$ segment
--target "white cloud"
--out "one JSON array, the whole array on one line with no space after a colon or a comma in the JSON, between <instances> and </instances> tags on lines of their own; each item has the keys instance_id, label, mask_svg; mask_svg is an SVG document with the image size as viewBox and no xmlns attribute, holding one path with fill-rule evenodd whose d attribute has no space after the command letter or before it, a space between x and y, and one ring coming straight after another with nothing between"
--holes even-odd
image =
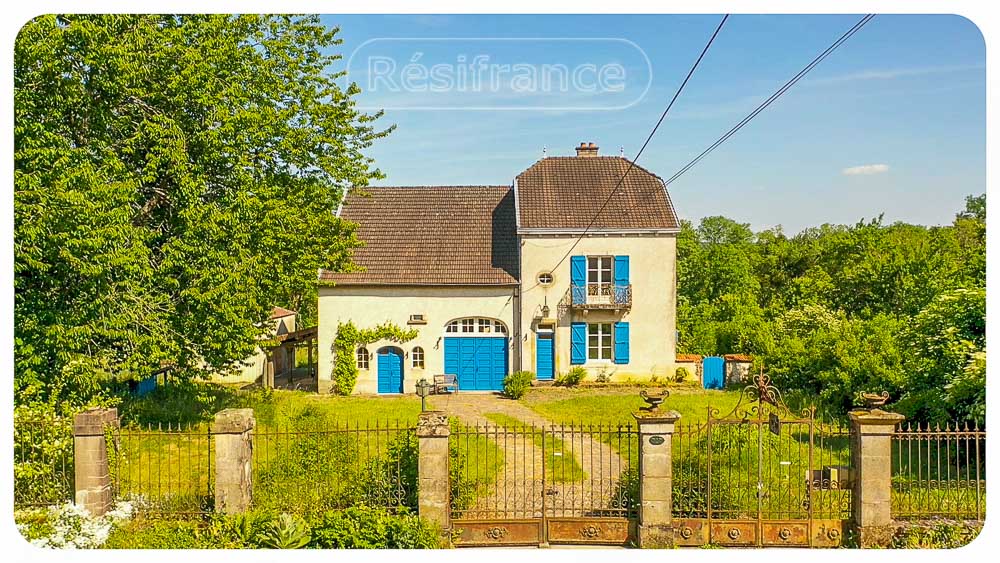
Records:
<instances>
[{"instance_id":1,"label":"white cloud","mask_svg":"<svg viewBox=\"0 0 1000 563\"><path fill-rule=\"evenodd\" d=\"M811 82L818 84L823 84L858 81L863 80L892 80L898 78L979 70L985 70L985 63L976 64L947 66L937 66L910 68L884 69L872 69L836 76L812 78Z\"/></svg>"},{"instance_id":2,"label":"white cloud","mask_svg":"<svg viewBox=\"0 0 1000 563\"><path fill-rule=\"evenodd\" d=\"M889 165L880 163L881 164L872 164L862 165L845 168L841 171L843 175L871 175L885 173L889 171Z\"/></svg>"}]
</instances>

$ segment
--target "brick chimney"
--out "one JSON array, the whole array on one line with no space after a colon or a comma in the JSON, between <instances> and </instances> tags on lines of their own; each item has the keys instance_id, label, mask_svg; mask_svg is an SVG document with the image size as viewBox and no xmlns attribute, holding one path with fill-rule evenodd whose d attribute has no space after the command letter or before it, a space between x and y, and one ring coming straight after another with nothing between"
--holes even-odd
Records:
<instances>
[{"instance_id":1,"label":"brick chimney","mask_svg":"<svg viewBox=\"0 0 1000 563\"><path fill-rule=\"evenodd\" d=\"M581 142L580 146L576 147L576 151L577 157L594 157L598 156L599 147L592 142L586 143Z\"/></svg>"}]
</instances>

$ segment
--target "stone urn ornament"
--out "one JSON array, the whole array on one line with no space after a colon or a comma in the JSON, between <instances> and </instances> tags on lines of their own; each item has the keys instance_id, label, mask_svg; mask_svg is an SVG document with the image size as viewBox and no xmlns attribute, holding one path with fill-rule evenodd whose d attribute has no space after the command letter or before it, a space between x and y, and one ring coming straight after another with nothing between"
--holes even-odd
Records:
<instances>
[{"instance_id":1,"label":"stone urn ornament","mask_svg":"<svg viewBox=\"0 0 1000 563\"><path fill-rule=\"evenodd\" d=\"M641 390L639 394L640 396L647 404L647 405L639 409L645 412L656 412L661 404L670 396L669 390L664 389L657 393L650 393L645 390Z\"/></svg>"},{"instance_id":2,"label":"stone urn ornament","mask_svg":"<svg viewBox=\"0 0 1000 563\"><path fill-rule=\"evenodd\" d=\"M884 406L889 399L889 395L888 392L884 391L880 393L867 393L863 392L858 395L865 408L872 410Z\"/></svg>"}]
</instances>

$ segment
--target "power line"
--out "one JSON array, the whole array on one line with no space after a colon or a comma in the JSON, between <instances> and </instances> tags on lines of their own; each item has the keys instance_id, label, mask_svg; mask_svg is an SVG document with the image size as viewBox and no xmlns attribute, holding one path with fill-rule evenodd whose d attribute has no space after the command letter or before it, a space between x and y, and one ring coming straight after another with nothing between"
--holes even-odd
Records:
<instances>
[{"instance_id":1,"label":"power line","mask_svg":"<svg viewBox=\"0 0 1000 563\"><path fill-rule=\"evenodd\" d=\"M565 254L550 271L555 271L573 251L592 226L611 200L648 145L652 138L683 90L728 19L729 14L725 14L712 35L680 85L633 160L631 160L628 167L604 202L583 231Z\"/></svg>"},{"instance_id":2,"label":"power line","mask_svg":"<svg viewBox=\"0 0 1000 563\"><path fill-rule=\"evenodd\" d=\"M770 105L848 39L874 18L876 14L867 14L831 45L821 53L753 111L745 117L730 130L663 183L669 185L694 166L703 158L741 129L755 117Z\"/></svg>"}]
</instances>

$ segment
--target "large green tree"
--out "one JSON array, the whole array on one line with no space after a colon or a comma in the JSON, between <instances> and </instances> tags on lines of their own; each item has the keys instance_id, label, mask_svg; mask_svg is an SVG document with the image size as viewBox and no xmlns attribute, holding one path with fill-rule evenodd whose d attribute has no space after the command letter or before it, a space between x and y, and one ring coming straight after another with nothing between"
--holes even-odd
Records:
<instances>
[{"instance_id":1,"label":"large green tree","mask_svg":"<svg viewBox=\"0 0 1000 563\"><path fill-rule=\"evenodd\" d=\"M697 225L684 221L678 236L678 311L679 351L705 354L752 353L781 387L803 393L832 411L842 412L852 406L859 391L888 391L898 403L894 406L917 420L943 420L957 418L982 421L985 413L985 195L967 197L966 205L950 226L928 227L898 223L886 226L881 217L851 225L820 225L789 237L779 228L753 233L748 226L723 217L706 217Z\"/></svg>"},{"instance_id":2,"label":"large green tree","mask_svg":"<svg viewBox=\"0 0 1000 563\"><path fill-rule=\"evenodd\" d=\"M42 16L25 25L15 43L15 381L19 401L89 392L98 376L141 377L166 362L185 367L225 368L250 353L273 304L305 309L314 298L317 268L348 269L350 250L358 245L352 225L338 221L334 213L345 192L382 175L364 151L391 130L373 123L381 114L364 114L355 108L356 85L340 86L339 56L332 52L341 41L315 17L195 15Z\"/></svg>"}]
</instances>

